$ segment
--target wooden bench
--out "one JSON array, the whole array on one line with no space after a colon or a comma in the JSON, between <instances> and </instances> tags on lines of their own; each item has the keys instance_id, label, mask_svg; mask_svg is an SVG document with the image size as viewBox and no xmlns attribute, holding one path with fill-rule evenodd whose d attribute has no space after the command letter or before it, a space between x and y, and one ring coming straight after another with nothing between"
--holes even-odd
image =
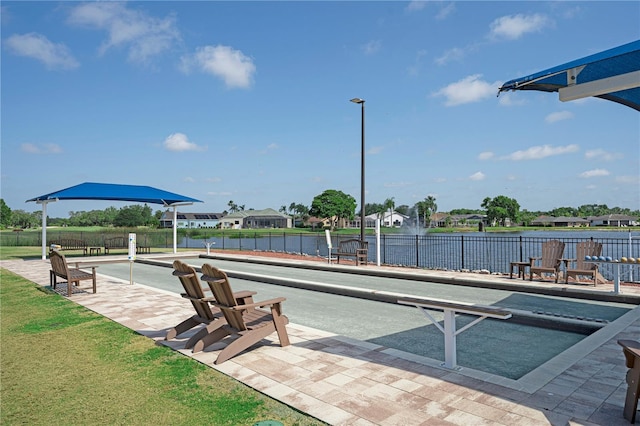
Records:
<instances>
[{"instance_id":1,"label":"wooden bench","mask_svg":"<svg viewBox=\"0 0 640 426\"><path fill-rule=\"evenodd\" d=\"M365 266L368 262L368 242L362 242L358 239L348 239L348 240L339 241L338 250L332 254L336 257L338 263L340 263L340 257L352 257L356 260L356 265L365 264Z\"/></svg>"},{"instance_id":2,"label":"wooden bench","mask_svg":"<svg viewBox=\"0 0 640 426\"><path fill-rule=\"evenodd\" d=\"M108 238L104 240L105 255L108 254L110 249L128 249L128 240L124 237L111 237L113 238Z\"/></svg>"},{"instance_id":3,"label":"wooden bench","mask_svg":"<svg viewBox=\"0 0 640 426\"><path fill-rule=\"evenodd\" d=\"M84 255L87 255L88 246L86 242L79 239L64 238L56 240L50 242L51 245L55 245L60 247L60 250L82 250Z\"/></svg>"},{"instance_id":4,"label":"wooden bench","mask_svg":"<svg viewBox=\"0 0 640 426\"><path fill-rule=\"evenodd\" d=\"M49 255L51 265L52 269L50 271L50 286L55 290L57 283L57 278L61 278L67 282L67 297L72 296L72 283L79 287L79 281L86 280L92 280L93 293L96 293L96 267L93 265L91 273L83 271L78 268L69 268L69 267L65 258L61 253L55 250L52 250Z\"/></svg>"},{"instance_id":5,"label":"wooden bench","mask_svg":"<svg viewBox=\"0 0 640 426\"><path fill-rule=\"evenodd\" d=\"M445 361L442 365L447 368L452 369L459 369L457 365L456 342L456 336L486 318L493 318L503 320L511 318L512 314L510 311L491 306L478 305L467 303L436 299L407 297L396 301L400 304L415 306L422 311L425 316L444 334L445 346ZM458 330L456 330L456 314L463 314L477 316L479 317ZM444 327L427 311L430 310L444 311Z\"/></svg>"},{"instance_id":6,"label":"wooden bench","mask_svg":"<svg viewBox=\"0 0 640 426\"><path fill-rule=\"evenodd\" d=\"M640 341L628 340L618 340L618 344L623 347L623 352L625 356L626 366L629 369L626 376L626 381L628 385L623 413L624 418L633 424L635 421L638 405L638 401L640 397Z\"/></svg>"},{"instance_id":7,"label":"wooden bench","mask_svg":"<svg viewBox=\"0 0 640 426\"><path fill-rule=\"evenodd\" d=\"M122 237L111 237L113 238L105 239L104 242L105 254L109 254L110 249L129 249L129 243L128 238ZM142 245L136 245L136 253L151 253L151 247Z\"/></svg>"}]
</instances>

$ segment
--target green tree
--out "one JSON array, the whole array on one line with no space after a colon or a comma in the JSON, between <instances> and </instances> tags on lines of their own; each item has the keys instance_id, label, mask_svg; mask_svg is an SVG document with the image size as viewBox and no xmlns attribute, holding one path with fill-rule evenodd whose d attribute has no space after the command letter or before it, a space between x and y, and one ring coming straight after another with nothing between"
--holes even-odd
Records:
<instances>
[{"instance_id":1,"label":"green tree","mask_svg":"<svg viewBox=\"0 0 640 426\"><path fill-rule=\"evenodd\" d=\"M31 213L24 210L13 210L11 216L11 226L22 228L26 228L37 227L41 221L42 216L42 212L37 212Z\"/></svg>"},{"instance_id":2,"label":"green tree","mask_svg":"<svg viewBox=\"0 0 640 426\"><path fill-rule=\"evenodd\" d=\"M415 208L417 208L419 214L423 219L424 226L428 226L427 224L429 223L431 215L436 213L437 209L436 198L432 196L428 196L422 201L416 203Z\"/></svg>"},{"instance_id":3,"label":"green tree","mask_svg":"<svg viewBox=\"0 0 640 426\"><path fill-rule=\"evenodd\" d=\"M0 225L3 228L10 226L11 222L11 218L12 212L11 210L5 202L4 199L0 199Z\"/></svg>"},{"instance_id":4,"label":"green tree","mask_svg":"<svg viewBox=\"0 0 640 426\"><path fill-rule=\"evenodd\" d=\"M330 219L331 223L331 230L335 229L338 220L343 219L352 219L355 215L356 201L354 197L337 190L330 189L325 191L321 194L314 197L309 213L313 216Z\"/></svg>"},{"instance_id":5,"label":"green tree","mask_svg":"<svg viewBox=\"0 0 640 426\"><path fill-rule=\"evenodd\" d=\"M519 213L520 206L516 200L502 195L492 198L486 197L480 206L486 209L488 222L492 224L499 223L504 226L507 218L513 222L517 222Z\"/></svg>"},{"instance_id":6,"label":"green tree","mask_svg":"<svg viewBox=\"0 0 640 426\"><path fill-rule=\"evenodd\" d=\"M152 218L152 209L146 205L143 206L139 205L134 205L130 206L125 206L119 210L114 222L114 225L120 227L128 227L147 226L153 223Z\"/></svg>"},{"instance_id":7,"label":"green tree","mask_svg":"<svg viewBox=\"0 0 640 426\"><path fill-rule=\"evenodd\" d=\"M394 197L392 197L386 199L383 204L384 206L385 211L389 210L389 227L393 227L393 219L392 221L393 212L395 205Z\"/></svg>"}]
</instances>

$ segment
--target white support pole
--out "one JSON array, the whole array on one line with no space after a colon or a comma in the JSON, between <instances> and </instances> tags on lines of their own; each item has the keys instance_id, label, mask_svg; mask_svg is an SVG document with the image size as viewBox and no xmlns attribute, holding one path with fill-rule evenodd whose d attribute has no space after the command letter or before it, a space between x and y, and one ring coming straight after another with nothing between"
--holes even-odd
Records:
<instances>
[{"instance_id":1,"label":"white support pole","mask_svg":"<svg viewBox=\"0 0 640 426\"><path fill-rule=\"evenodd\" d=\"M381 266L381 255L380 234L380 218L376 219L376 226L375 230L376 236L376 254L377 266Z\"/></svg>"},{"instance_id":2,"label":"white support pole","mask_svg":"<svg viewBox=\"0 0 640 426\"><path fill-rule=\"evenodd\" d=\"M47 256L46 245L46 230L47 224L46 226L47 220L47 201L43 201L42 204L42 260L46 260Z\"/></svg>"},{"instance_id":3,"label":"white support pole","mask_svg":"<svg viewBox=\"0 0 640 426\"><path fill-rule=\"evenodd\" d=\"M176 254L177 252L177 206L173 206L173 253Z\"/></svg>"},{"instance_id":4,"label":"white support pole","mask_svg":"<svg viewBox=\"0 0 640 426\"><path fill-rule=\"evenodd\" d=\"M444 309L444 323L445 357L444 367L451 369L456 368L457 364L456 337L456 328L455 311L448 309Z\"/></svg>"}]
</instances>

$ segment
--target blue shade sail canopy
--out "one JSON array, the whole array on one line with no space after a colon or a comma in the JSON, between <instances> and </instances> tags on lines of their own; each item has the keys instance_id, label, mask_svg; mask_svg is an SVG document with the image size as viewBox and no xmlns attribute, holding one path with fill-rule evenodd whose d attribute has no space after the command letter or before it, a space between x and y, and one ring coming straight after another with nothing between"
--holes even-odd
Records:
<instances>
[{"instance_id":1,"label":"blue shade sail canopy","mask_svg":"<svg viewBox=\"0 0 640 426\"><path fill-rule=\"evenodd\" d=\"M27 202L35 201L40 202L59 200L96 200L125 201L156 204L161 204L165 206L187 203L203 202L199 200L170 192L147 186L111 184L86 182L81 184L27 200Z\"/></svg>"},{"instance_id":2,"label":"blue shade sail canopy","mask_svg":"<svg viewBox=\"0 0 640 426\"><path fill-rule=\"evenodd\" d=\"M63 200L93 200L124 201L155 204L160 204L167 207L173 207L174 218L173 223L173 252L177 254L177 205L187 205L203 201L147 186L112 184L85 182L81 184L27 200L26 202L36 202L42 205L42 259L46 260L46 221L47 217L46 210L48 203Z\"/></svg>"},{"instance_id":3,"label":"blue shade sail canopy","mask_svg":"<svg viewBox=\"0 0 640 426\"><path fill-rule=\"evenodd\" d=\"M558 92L561 101L569 101L587 97L596 97L619 103L634 109L640 111L640 39L633 42L623 45L526 76L511 80L503 84L498 93L511 90L533 90L549 92Z\"/></svg>"}]
</instances>

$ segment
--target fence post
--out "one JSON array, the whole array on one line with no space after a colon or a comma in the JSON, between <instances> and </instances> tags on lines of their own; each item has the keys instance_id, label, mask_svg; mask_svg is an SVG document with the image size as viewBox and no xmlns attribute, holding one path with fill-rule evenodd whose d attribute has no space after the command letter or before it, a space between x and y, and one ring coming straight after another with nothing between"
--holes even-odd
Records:
<instances>
[{"instance_id":1,"label":"fence post","mask_svg":"<svg viewBox=\"0 0 640 426\"><path fill-rule=\"evenodd\" d=\"M465 265L465 259L464 240L464 235L461 235L461 269L464 269Z\"/></svg>"},{"instance_id":2,"label":"fence post","mask_svg":"<svg viewBox=\"0 0 640 426\"><path fill-rule=\"evenodd\" d=\"M416 264L416 268L419 267L419 236L417 235L415 235L415 244Z\"/></svg>"},{"instance_id":3,"label":"fence post","mask_svg":"<svg viewBox=\"0 0 640 426\"><path fill-rule=\"evenodd\" d=\"M287 233L283 232L283 250L286 254L287 251L286 246L286 234Z\"/></svg>"},{"instance_id":4,"label":"fence post","mask_svg":"<svg viewBox=\"0 0 640 426\"><path fill-rule=\"evenodd\" d=\"M522 262L523 260L523 238L521 234L519 237L519 261Z\"/></svg>"}]
</instances>

